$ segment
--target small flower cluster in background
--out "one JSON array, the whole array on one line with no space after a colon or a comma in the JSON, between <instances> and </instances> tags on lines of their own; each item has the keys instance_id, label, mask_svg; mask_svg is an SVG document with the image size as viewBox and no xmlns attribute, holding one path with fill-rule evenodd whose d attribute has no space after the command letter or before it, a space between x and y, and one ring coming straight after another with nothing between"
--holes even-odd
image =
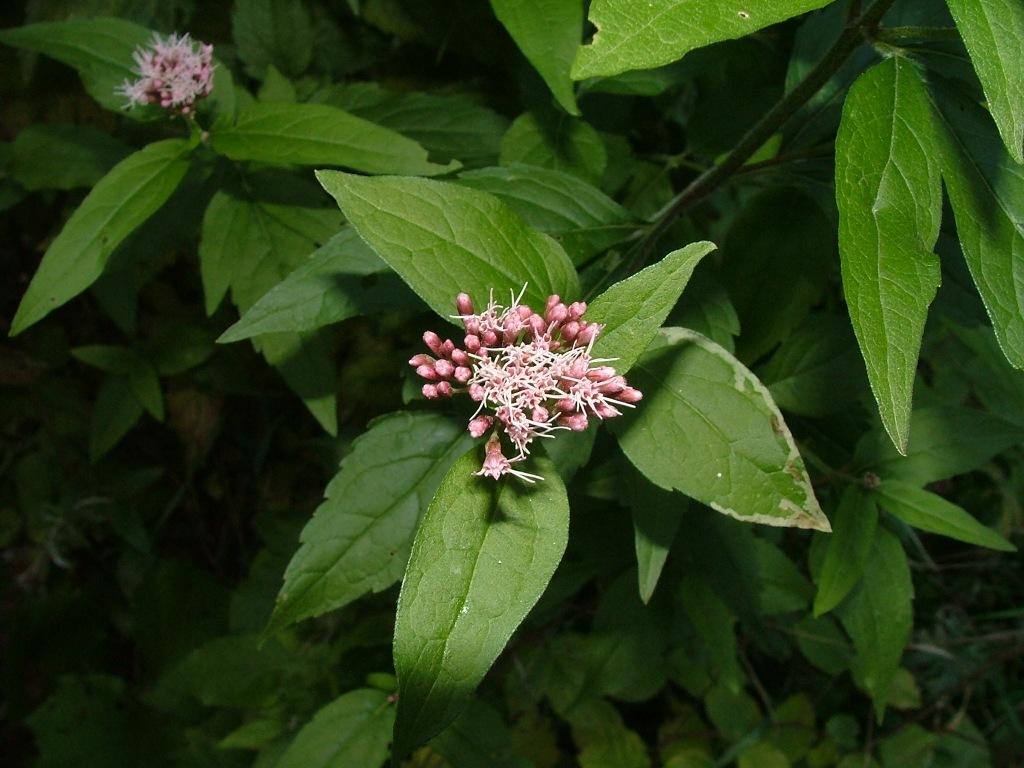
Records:
<instances>
[{"instance_id":1,"label":"small flower cluster in background","mask_svg":"<svg viewBox=\"0 0 1024 768\"><path fill-rule=\"evenodd\" d=\"M585 321L586 304L580 301L566 306L556 294L548 298L543 316L520 302L522 296L514 297L508 309L496 304L492 297L484 312L476 313L469 295L460 294L455 303L466 333L461 348L429 331L423 337L431 354L416 354L409 362L426 382L421 390L428 399L446 398L463 391L479 404L467 428L472 435L479 438L497 425L487 443L484 463L478 474L497 479L509 473L530 483L542 477L513 469L512 464L527 459L531 442L538 437L552 437L557 430L584 431L592 418L602 420L621 415L620 406L633 407L643 396L608 364L614 360L592 358L593 345L603 326ZM510 458L505 456L498 430L505 434L516 453Z\"/></svg>"},{"instance_id":2,"label":"small flower cluster in background","mask_svg":"<svg viewBox=\"0 0 1024 768\"><path fill-rule=\"evenodd\" d=\"M152 104L181 115L189 115L194 111L195 103L210 94L213 88L213 45L195 43L187 34L180 36L173 34L166 38L155 34L148 47L139 47L134 54L139 79L126 81L117 91L128 99L128 106Z\"/></svg>"}]
</instances>

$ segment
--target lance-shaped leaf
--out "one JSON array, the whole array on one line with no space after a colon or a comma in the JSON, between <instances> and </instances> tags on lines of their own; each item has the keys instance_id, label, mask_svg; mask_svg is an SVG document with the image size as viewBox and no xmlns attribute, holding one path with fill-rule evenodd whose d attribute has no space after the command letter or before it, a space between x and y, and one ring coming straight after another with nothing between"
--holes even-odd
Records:
<instances>
[{"instance_id":1,"label":"lance-shaped leaf","mask_svg":"<svg viewBox=\"0 0 1024 768\"><path fill-rule=\"evenodd\" d=\"M296 735L292 742L274 765L278 768L348 768L355 765L364 768L379 768L387 758L395 707L384 692L371 689L357 689L347 693L320 709Z\"/></svg>"},{"instance_id":2,"label":"lance-shaped leaf","mask_svg":"<svg viewBox=\"0 0 1024 768\"><path fill-rule=\"evenodd\" d=\"M370 178L323 170L316 175L362 238L379 254L432 309L448 320L453 313L455 296L466 291L479 306L486 304L491 290L501 300L513 292L517 295L527 283L524 301L539 310L551 293L573 298L579 294L578 276L563 249L552 238L530 229L516 213L492 195L449 183L425 179L390 177Z\"/></svg>"},{"instance_id":3,"label":"lance-shaped leaf","mask_svg":"<svg viewBox=\"0 0 1024 768\"><path fill-rule=\"evenodd\" d=\"M648 603L655 590L672 544L688 506L688 499L677 493L668 492L647 481L633 467L628 467L625 483L625 498L631 510L634 530L634 544L637 563L639 595L643 603Z\"/></svg>"},{"instance_id":4,"label":"lance-shaped leaf","mask_svg":"<svg viewBox=\"0 0 1024 768\"><path fill-rule=\"evenodd\" d=\"M968 543L1001 551L1014 551L1015 547L1002 536L979 522L965 510L935 494L913 485L896 481L884 481L877 490L882 507L915 528L956 539Z\"/></svg>"},{"instance_id":5,"label":"lance-shaped leaf","mask_svg":"<svg viewBox=\"0 0 1024 768\"><path fill-rule=\"evenodd\" d=\"M371 249L362 241L351 227L346 227L322 246L304 263L264 295L231 327L218 339L222 343L232 342L268 333L309 331L359 315L388 309L393 311L415 305L417 300Z\"/></svg>"},{"instance_id":6,"label":"lance-shaped leaf","mask_svg":"<svg viewBox=\"0 0 1024 768\"><path fill-rule=\"evenodd\" d=\"M463 426L441 415L427 412L408 413L400 412L381 417L353 443L352 452L342 460L340 470L325 490L325 499L301 533L300 546L288 566L268 631L344 606L368 592L386 589L401 578L417 525L437 487L455 460L468 450L473 441Z\"/></svg>"},{"instance_id":7,"label":"lance-shaped leaf","mask_svg":"<svg viewBox=\"0 0 1024 768\"><path fill-rule=\"evenodd\" d=\"M927 311L940 282L940 265L932 250L938 237L942 198L932 109L923 85L912 64L896 56L872 68L858 79L848 94L836 143L836 197L840 215L839 240L844 295L884 426L899 451L907 451L913 385Z\"/></svg>"},{"instance_id":8,"label":"lance-shaped leaf","mask_svg":"<svg viewBox=\"0 0 1024 768\"><path fill-rule=\"evenodd\" d=\"M745 521L830 531L829 523L819 507L798 450L780 412L766 388L746 367L720 346L691 330L672 328L664 330L633 369L630 381L644 393L644 399L636 411L608 423L628 458L650 480L662 488L679 490L725 514Z\"/></svg>"},{"instance_id":9,"label":"lance-shaped leaf","mask_svg":"<svg viewBox=\"0 0 1024 768\"><path fill-rule=\"evenodd\" d=\"M128 99L116 91L126 80L135 79L133 55L135 48L148 42L153 33L144 27L122 19L101 17L89 19L72 19L56 22L46 22L0 31L0 42L22 49L44 54L76 69L90 95L106 108L123 111ZM134 110L126 114L134 115Z\"/></svg>"},{"instance_id":10,"label":"lance-shaped leaf","mask_svg":"<svg viewBox=\"0 0 1024 768\"><path fill-rule=\"evenodd\" d=\"M662 0L640 3L629 0L596 0L590 5L589 19L598 29L591 43L579 49L572 71L573 79L615 75L625 71L658 67L680 59L689 51L721 41L742 37L770 25L827 5L830 0L721 0Z\"/></svg>"},{"instance_id":11,"label":"lance-shaped leaf","mask_svg":"<svg viewBox=\"0 0 1024 768\"><path fill-rule=\"evenodd\" d=\"M913 586L906 556L898 539L882 527L876 531L869 557L870 567L866 569L858 587L838 611L843 625L853 641L856 652L852 667L855 677L872 696L877 717L880 722L885 709L892 680L899 666L904 647L910 638L913 621L912 603Z\"/></svg>"},{"instance_id":12,"label":"lance-shaped leaf","mask_svg":"<svg viewBox=\"0 0 1024 768\"><path fill-rule=\"evenodd\" d=\"M573 174L537 166L514 163L507 166L486 168L459 174L458 183L493 194L505 202L533 228L550 235L560 242L574 263L580 264L627 238L637 227L635 216L600 190Z\"/></svg>"},{"instance_id":13,"label":"lance-shaped leaf","mask_svg":"<svg viewBox=\"0 0 1024 768\"><path fill-rule=\"evenodd\" d=\"M861 578L870 553L878 521L878 513L875 497L859 486L850 486L844 490L832 520L834 533L829 539L814 601L814 616L819 616L831 610L845 598Z\"/></svg>"},{"instance_id":14,"label":"lance-shaped leaf","mask_svg":"<svg viewBox=\"0 0 1024 768\"><path fill-rule=\"evenodd\" d=\"M1024 5L1016 0L946 0L982 85L989 107L1006 147L1018 164L1024 163L1024 59L1021 55L1020 45L1024 37Z\"/></svg>"},{"instance_id":15,"label":"lance-shaped leaf","mask_svg":"<svg viewBox=\"0 0 1024 768\"><path fill-rule=\"evenodd\" d=\"M550 461L536 460L535 467L545 479L532 487L511 479L499 482L474 476L480 465L481 451L471 450L456 462L442 482L417 532L398 603L393 654L399 681L399 701L393 753L396 766L400 758L451 723L547 585L564 552L568 535L569 509L565 488Z\"/></svg>"},{"instance_id":16,"label":"lance-shaped leaf","mask_svg":"<svg viewBox=\"0 0 1024 768\"><path fill-rule=\"evenodd\" d=\"M213 197L204 217L199 254L208 310L212 312L229 286L233 302L243 314L274 286L307 261L310 254L337 232L341 224L341 216L333 209L302 206L321 197L314 185L287 174L249 177L250 196L235 195L222 190ZM318 332L282 333L265 334L253 340L254 345L279 372L323 427L332 434L336 431L335 371L329 344ZM273 192L281 193L295 205L271 202Z\"/></svg>"},{"instance_id":17,"label":"lance-shaped leaf","mask_svg":"<svg viewBox=\"0 0 1024 768\"><path fill-rule=\"evenodd\" d=\"M169 198L188 170L188 155L193 146L186 140L171 139L152 144L124 159L100 180L79 206L44 255L12 322L11 334L19 333L85 290L99 278L116 248Z\"/></svg>"},{"instance_id":18,"label":"lance-shaped leaf","mask_svg":"<svg viewBox=\"0 0 1024 768\"><path fill-rule=\"evenodd\" d=\"M1024 369L1024 171L1005 152L985 110L948 88L941 88L936 111L941 117L946 130L941 132L942 150L940 154L943 176L955 218L958 237L971 275L991 320L1000 347L1009 362L1018 369Z\"/></svg>"},{"instance_id":19,"label":"lance-shaped leaf","mask_svg":"<svg viewBox=\"0 0 1024 768\"><path fill-rule=\"evenodd\" d=\"M579 115L570 70L582 37L583 17L583 0L491 0L492 8L520 49L544 80L560 105L570 114Z\"/></svg>"},{"instance_id":20,"label":"lance-shaped leaf","mask_svg":"<svg viewBox=\"0 0 1024 768\"><path fill-rule=\"evenodd\" d=\"M645 350L678 300L700 260L717 247L712 243L703 240L672 252L657 263L610 287L593 301L587 311L587 321L601 323L604 327L594 346L594 356L616 359L615 369L620 373L625 373Z\"/></svg>"},{"instance_id":21,"label":"lance-shaped leaf","mask_svg":"<svg viewBox=\"0 0 1024 768\"><path fill-rule=\"evenodd\" d=\"M435 175L453 171L459 167L458 163L441 165L429 162L427 151L417 141L326 104L256 103L242 110L234 124L213 129L210 139L214 150L232 159L280 164L340 166L369 173L386 173L416 175Z\"/></svg>"}]
</instances>

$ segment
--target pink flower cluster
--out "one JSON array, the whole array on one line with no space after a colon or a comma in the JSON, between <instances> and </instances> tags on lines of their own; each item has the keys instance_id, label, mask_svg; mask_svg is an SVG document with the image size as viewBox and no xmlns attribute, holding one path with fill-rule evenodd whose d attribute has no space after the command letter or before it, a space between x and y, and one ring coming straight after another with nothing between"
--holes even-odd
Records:
<instances>
[{"instance_id":1,"label":"pink flower cluster","mask_svg":"<svg viewBox=\"0 0 1024 768\"><path fill-rule=\"evenodd\" d=\"M458 316L467 332L460 347L428 330L423 338L431 354L416 354L409 362L426 382L421 390L428 399L446 398L463 391L479 404L467 427L473 437L480 437L497 425L487 443L484 464L477 474L497 479L508 473L529 482L543 478L513 469L512 464L527 459L531 442L538 437L551 437L558 430L584 431L592 418L606 419L621 415L620 406L633 407L642 397L641 392L632 387L608 363L614 360L592 358L592 348L603 326L583 320L587 305L581 301L566 306L556 294L549 297L543 315L520 303L522 295L513 298L510 308L497 305L492 298L484 311L476 314L470 296L461 293L456 300ZM498 428L516 449L512 458L505 457Z\"/></svg>"},{"instance_id":2,"label":"pink flower cluster","mask_svg":"<svg viewBox=\"0 0 1024 768\"><path fill-rule=\"evenodd\" d=\"M173 34L166 38L155 34L148 47L138 47L134 54L138 79L126 81L117 91L128 99L127 106L153 104L182 115L191 114L197 101L209 95L213 88L213 45L194 43L188 34L180 36Z\"/></svg>"}]
</instances>

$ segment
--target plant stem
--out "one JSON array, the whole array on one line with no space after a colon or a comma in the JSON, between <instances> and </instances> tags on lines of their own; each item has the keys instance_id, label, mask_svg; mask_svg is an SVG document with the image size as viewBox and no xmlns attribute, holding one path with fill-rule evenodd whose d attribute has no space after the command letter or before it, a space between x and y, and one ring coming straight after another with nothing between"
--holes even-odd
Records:
<instances>
[{"instance_id":1,"label":"plant stem","mask_svg":"<svg viewBox=\"0 0 1024 768\"><path fill-rule=\"evenodd\" d=\"M896 26L877 29L874 36L878 40L885 42L897 44L913 40L958 40L959 35L955 27Z\"/></svg>"},{"instance_id":2,"label":"plant stem","mask_svg":"<svg viewBox=\"0 0 1024 768\"><path fill-rule=\"evenodd\" d=\"M687 209L716 190L745 164L747 160L815 94L824 86L861 42L865 31L874 29L894 0L876 0L846 26L831 48L799 84L781 98L742 138L722 162L699 175L658 213L641 249L641 265L659 237L666 232Z\"/></svg>"}]
</instances>

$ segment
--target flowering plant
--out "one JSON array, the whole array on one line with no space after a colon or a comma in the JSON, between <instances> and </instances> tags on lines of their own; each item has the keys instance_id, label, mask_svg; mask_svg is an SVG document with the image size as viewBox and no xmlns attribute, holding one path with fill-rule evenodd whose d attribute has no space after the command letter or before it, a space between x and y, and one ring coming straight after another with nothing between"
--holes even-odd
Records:
<instances>
[{"instance_id":1,"label":"flowering plant","mask_svg":"<svg viewBox=\"0 0 1024 768\"><path fill-rule=\"evenodd\" d=\"M483 465L478 474L496 479L509 474L529 482L544 478L512 468L512 464L526 460L535 437L553 437L558 430L584 431L592 417L601 420L621 415L618 407L633 407L643 396L609 365L614 359L593 358L592 351L602 325L585 321L586 304L578 301L566 306L557 294L549 295L543 316L521 302L522 294L513 297L509 308L501 307L491 297L485 310L476 314L471 298L463 292L456 297L457 317L467 331L461 347L429 330L422 338L433 356L419 353L408 362L426 382L421 391L427 399L447 398L457 393L467 393L478 406L467 427L474 438L482 437L496 421L516 451L512 458L505 457L497 429L488 440Z\"/></svg>"},{"instance_id":2,"label":"flowering plant","mask_svg":"<svg viewBox=\"0 0 1024 768\"><path fill-rule=\"evenodd\" d=\"M188 34L181 35L173 34L165 38L155 33L148 45L138 47L134 53L136 80L126 80L117 91L128 99L128 106L152 104L172 112L187 116L193 113L197 101L209 96L213 89L213 46L208 44L198 44L192 41Z\"/></svg>"},{"instance_id":3,"label":"flowering plant","mask_svg":"<svg viewBox=\"0 0 1024 768\"><path fill-rule=\"evenodd\" d=\"M0 221L10 337L0 348L0 762L9 765L265 768L630 768L713 766L819 768L1019 765L1023 574L1010 553L1024 531L1024 64L1024 1L1010 0L10 0L1 5Z\"/></svg>"}]
</instances>

